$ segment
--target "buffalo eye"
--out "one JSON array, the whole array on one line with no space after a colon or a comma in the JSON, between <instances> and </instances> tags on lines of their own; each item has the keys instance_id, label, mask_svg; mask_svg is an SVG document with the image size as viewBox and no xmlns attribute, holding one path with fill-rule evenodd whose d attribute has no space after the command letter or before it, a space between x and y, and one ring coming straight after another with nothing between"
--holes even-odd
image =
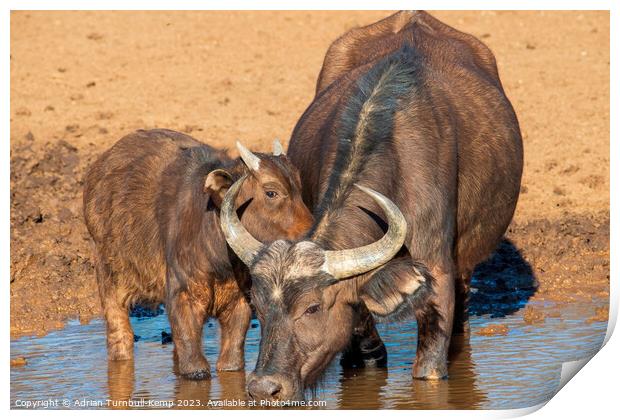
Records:
<instances>
[{"instance_id":1,"label":"buffalo eye","mask_svg":"<svg viewBox=\"0 0 620 420\"><path fill-rule=\"evenodd\" d=\"M272 190L269 190L265 192L265 195L270 199L274 199L278 197L278 193L277 192Z\"/></svg>"},{"instance_id":2,"label":"buffalo eye","mask_svg":"<svg viewBox=\"0 0 620 420\"><path fill-rule=\"evenodd\" d=\"M305 310L304 315L311 315L319 311L320 307L320 305L319 304L315 304L310 306Z\"/></svg>"}]
</instances>

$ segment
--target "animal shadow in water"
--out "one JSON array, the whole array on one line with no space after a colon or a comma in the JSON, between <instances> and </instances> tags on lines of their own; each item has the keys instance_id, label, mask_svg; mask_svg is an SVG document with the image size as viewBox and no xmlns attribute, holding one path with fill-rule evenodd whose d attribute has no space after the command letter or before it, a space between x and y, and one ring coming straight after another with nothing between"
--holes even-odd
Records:
<instances>
[{"instance_id":1,"label":"animal shadow in water","mask_svg":"<svg viewBox=\"0 0 620 420\"><path fill-rule=\"evenodd\" d=\"M146 305L136 304L131 307L130 312L130 317L141 318L148 318L155 317L161 315L165 313L165 309L163 304L157 305Z\"/></svg>"},{"instance_id":2,"label":"animal shadow in water","mask_svg":"<svg viewBox=\"0 0 620 420\"><path fill-rule=\"evenodd\" d=\"M490 258L476 267L472 277L469 301L469 316L489 315L493 317L504 317L512 314L524 307L532 295L536 292L538 285L531 266L523 257L512 241L504 239Z\"/></svg>"},{"instance_id":3,"label":"animal shadow in water","mask_svg":"<svg viewBox=\"0 0 620 420\"><path fill-rule=\"evenodd\" d=\"M536 291L538 287L531 265L525 260L513 242L508 239L504 238L493 254L485 261L477 265L472 276L468 310L469 316L491 315L491 317L502 317L512 314L522 308ZM386 222L375 213L363 207L358 207L371 217L385 233L388 227Z\"/></svg>"}]
</instances>

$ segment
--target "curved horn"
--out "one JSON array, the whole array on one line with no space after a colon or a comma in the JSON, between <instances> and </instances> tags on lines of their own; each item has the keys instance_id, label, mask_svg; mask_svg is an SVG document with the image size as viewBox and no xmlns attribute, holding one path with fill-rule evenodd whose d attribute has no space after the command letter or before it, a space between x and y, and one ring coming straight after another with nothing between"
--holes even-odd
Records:
<instances>
[{"instance_id":1,"label":"curved horn","mask_svg":"<svg viewBox=\"0 0 620 420\"><path fill-rule=\"evenodd\" d=\"M237 140L236 145L242 160L250 170L254 171L258 171L260 166L260 158L259 158Z\"/></svg>"},{"instance_id":2,"label":"curved horn","mask_svg":"<svg viewBox=\"0 0 620 420\"><path fill-rule=\"evenodd\" d=\"M263 244L257 240L247 231L238 218L234 204L241 186L247 175L244 175L231 186L225 195L221 206L220 215L220 225L228 244L235 253L247 266L251 265L254 259L263 246Z\"/></svg>"},{"instance_id":3,"label":"curved horn","mask_svg":"<svg viewBox=\"0 0 620 420\"><path fill-rule=\"evenodd\" d=\"M395 256L403 245L407 231L407 223L402 213L394 203L383 195L371 189L355 184L355 186L370 196L383 210L387 218L388 230L380 240L368 245L352 249L333 251L325 251L325 259L323 270L337 279L342 279L365 273L387 262Z\"/></svg>"},{"instance_id":4,"label":"curved horn","mask_svg":"<svg viewBox=\"0 0 620 420\"><path fill-rule=\"evenodd\" d=\"M273 144L273 156L279 156L283 154L284 154L282 145L281 144L279 140L280 139L275 138Z\"/></svg>"}]
</instances>

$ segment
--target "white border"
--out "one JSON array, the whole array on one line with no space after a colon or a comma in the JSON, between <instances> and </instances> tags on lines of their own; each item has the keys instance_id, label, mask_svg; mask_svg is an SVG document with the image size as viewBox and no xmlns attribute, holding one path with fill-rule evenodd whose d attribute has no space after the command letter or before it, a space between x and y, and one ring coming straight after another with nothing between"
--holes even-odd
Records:
<instances>
[{"instance_id":1,"label":"white border","mask_svg":"<svg viewBox=\"0 0 620 420\"><path fill-rule=\"evenodd\" d=\"M1 74L5 76L2 85L0 110L4 116L0 123L5 140L2 144L0 181L6 198L10 193L9 172L10 154L10 80L9 76L10 30L10 10L44 9L121 10L161 9L178 10L197 10L207 6L214 10L344 10L408 9L413 8L437 10L441 9L462 10L490 9L497 10L575 10L579 9L598 10L611 10L611 140L611 278L610 317L606 339L606 346L583 369L578 380L573 380L541 410L533 414L530 418L610 418L617 415L617 379L620 375L617 356L620 352L620 345L617 337L609 340L617 319L618 303L618 275L616 266L618 229L617 222L618 203L614 188L618 178L617 159L620 147L617 142L617 113L616 94L618 87L614 73L617 56L617 7L614 1L596 0L585 1L567 0L510 1L472 0L465 2L424 0L413 2L386 0L374 3L366 0L350 1L318 0L292 3L285 1L267 0L253 3L248 1L232 0L216 4L187 0L168 1L138 0L131 1L107 0L86 1L66 0L53 2L28 0L18 1L6 1L1 16ZM519 410L477 411L383 411L379 415L406 418L413 416L417 419L435 418L501 418L525 415L541 407ZM0 202L1 233L3 238L1 265L4 280L1 285L5 299L9 298L10 259L9 247L10 243L9 200L5 199ZM236 415L276 418L288 417L292 414L300 417L320 415L315 411L276 411L208 412L184 412L183 416L194 416L220 418ZM10 391L9 360L10 349L9 330L10 306L6 300L2 313L6 341L2 349L5 379L0 407L8 412ZM114 412L115 416L133 415L139 417L179 416L181 412L168 413L164 410L152 412ZM378 415L374 411L345 412L341 410L321 412L321 416L353 415L357 418L368 418ZM50 412L44 415L59 418L82 416L84 413L72 411ZM20 411L12 410L9 415L16 417L40 416L41 412ZM90 412L86 415L96 417L109 416L112 411Z\"/></svg>"}]
</instances>

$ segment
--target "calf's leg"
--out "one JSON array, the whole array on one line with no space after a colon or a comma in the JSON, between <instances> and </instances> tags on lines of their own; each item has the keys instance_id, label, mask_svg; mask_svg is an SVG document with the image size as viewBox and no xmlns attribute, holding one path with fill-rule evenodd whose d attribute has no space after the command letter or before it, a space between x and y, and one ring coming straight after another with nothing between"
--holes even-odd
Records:
<instances>
[{"instance_id":1,"label":"calf's leg","mask_svg":"<svg viewBox=\"0 0 620 420\"><path fill-rule=\"evenodd\" d=\"M97 253L95 257L95 262L96 274L101 302L103 309L106 327L106 335L108 358L110 360L128 360L133 358L134 334L129 320L128 307L123 303L125 299L119 295L119 291L114 280L114 274L110 267L102 257Z\"/></svg>"},{"instance_id":2,"label":"calf's leg","mask_svg":"<svg viewBox=\"0 0 620 420\"><path fill-rule=\"evenodd\" d=\"M218 316L221 332L221 345L219 357L216 366L216 371L235 371L244 369L244 350L245 338L251 319L251 309L245 297L239 292L238 296L230 302Z\"/></svg>"},{"instance_id":3,"label":"calf's leg","mask_svg":"<svg viewBox=\"0 0 620 420\"><path fill-rule=\"evenodd\" d=\"M210 378L210 366L203 353L202 344L202 334L204 322L206 318L208 304L206 296L194 297L187 288L180 287L175 279L169 275L167 287L166 307L169 317L174 345L175 358L178 364L178 372L183 376L190 379L198 380Z\"/></svg>"}]
</instances>

